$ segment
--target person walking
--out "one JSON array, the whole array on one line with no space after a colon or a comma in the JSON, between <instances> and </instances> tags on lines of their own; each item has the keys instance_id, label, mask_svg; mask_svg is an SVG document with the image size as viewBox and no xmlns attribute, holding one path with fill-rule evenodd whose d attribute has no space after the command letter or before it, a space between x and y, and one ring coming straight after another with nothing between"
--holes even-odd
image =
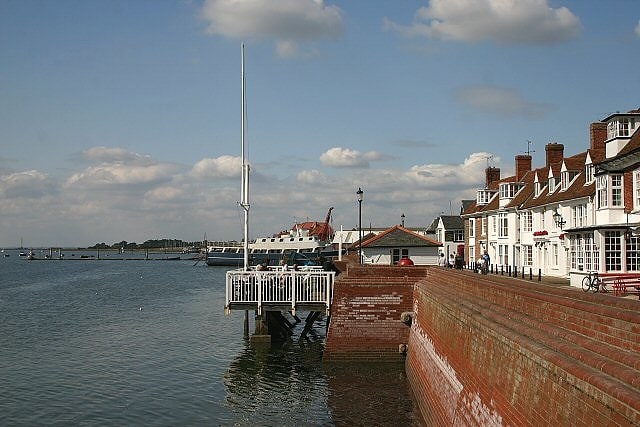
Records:
<instances>
[{"instance_id":1,"label":"person walking","mask_svg":"<svg viewBox=\"0 0 640 427\"><path fill-rule=\"evenodd\" d=\"M447 261L444 253L440 253L440 255L438 259L438 266L442 267L446 267L447 263Z\"/></svg>"}]
</instances>

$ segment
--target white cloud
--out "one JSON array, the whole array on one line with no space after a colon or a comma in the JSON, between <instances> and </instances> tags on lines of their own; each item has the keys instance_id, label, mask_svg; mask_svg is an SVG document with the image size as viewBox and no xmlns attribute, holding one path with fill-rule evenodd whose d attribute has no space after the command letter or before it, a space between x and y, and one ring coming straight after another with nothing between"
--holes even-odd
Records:
<instances>
[{"instance_id":1,"label":"white cloud","mask_svg":"<svg viewBox=\"0 0 640 427\"><path fill-rule=\"evenodd\" d=\"M551 8L546 0L431 0L428 6L417 10L413 24L406 26L385 19L385 28L397 31L407 36L420 37L467 42L475 42L490 40L502 43L519 44L552 44L562 42L575 37L580 33L581 27L580 21L567 7Z\"/></svg>"},{"instance_id":2,"label":"white cloud","mask_svg":"<svg viewBox=\"0 0 640 427\"><path fill-rule=\"evenodd\" d=\"M194 165L191 171L191 176L199 179L214 178L237 178L241 176L242 162L241 157L235 157L227 155L224 155L217 158L206 158L199 161Z\"/></svg>"},{"instance_id":3,"label":"white cloud","mask_svg":"<svg viewBox=\"0 0 640 427\"><path fill-rule=\"evenodd\" d=\"M368 168L371 161L379 161L388 159L390 157L374 151L366 152L362 152L355 150L339 147L332 147L320 156L320 160L323 165L332 167L341 168L353 167L356 168Z\"/></svg>"},{"instance_id":4,"label":"white cloud","mask_svg":"<svg viewBox=\"0 0 640 427\"><path fill-rule=\"evenodd\" d=\"M46 174L35 170L30 170L9 174L4 176L0 176L0 195L4 198L39 198L51 193L54 185Z\"/></svg>"},{"instance_id":5,"label":"white cloud","mask_svg":"<svg viewBox=\"0 0 640 427\"><path fill-rule=\"evenodd\" d=\"M298 173L296 178L297 182L306 184L311 185L323 184L327 183L327 177L317 170L306 170Z\"/></svg>"},{"instance_id":6,"label":"white cloud","mask_svg":"<svg viewBox=\"0 0 640 427\"><path fill-rule=\"evenodd\" d=\"M513 89L482 85L460 87L456 92L456 99L462 104L474 110L485 113L506 117L517 117L540 118L546 115L552 106L546 104L530 102L523 98L519 92Z\"/></svg>"},{"instance_id":7,"label":"white cloud","mask_svg":"<svg viewBox=\"0 0 640 427\"><path fill-rule=\"evenodd\" d=\"M150 156L143 156L129 151L123 148L114 147L96 146L98 147L93 147L82 152L82 157L92 162L131 162L135 161L148 160Z\"/></svg>"},{"instance_id":8,"label":"white cloud","mask_svg":"<svg viewBox=\"0 0 640 427\"><path fill-rule=\"evenodd\" d=\"M201 15L208 22L207 33L238 39L271 39L277 41L277 53L285 58L298 54L297 42L338 37L343 31L342 10L336 6L326 5L323 0L206 0L202 8Z\"/></svg>"}]
</instances>

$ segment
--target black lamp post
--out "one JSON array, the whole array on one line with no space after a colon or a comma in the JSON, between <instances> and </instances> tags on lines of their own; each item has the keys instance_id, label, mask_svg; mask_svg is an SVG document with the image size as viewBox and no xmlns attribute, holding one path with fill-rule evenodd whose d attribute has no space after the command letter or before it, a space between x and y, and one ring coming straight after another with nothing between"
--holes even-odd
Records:
<instances>
[{"instance_id":1,"label":"black lamp post","mask_svg":"<svg viewBox=\"0 0 640 427\"><path fill-rule=\"evenodd\" d=\"M401 226L404 227L405 221L405 215L403 212L401 215Z\"/></svg>"},{"instance_id":2,"label":"black lamp post","mask_svg":"<svg viewBox=\"0 0 640 427\"><path fill-rule=\"evenodd\" d=\"M359 242L358 246L359 250L359 263L362 264L362 226L361 227L362 221L362 210L363 192L361 188L360 187L356 193L357 199L357 200L359 204Z\"/></svg>"}]
</instances>

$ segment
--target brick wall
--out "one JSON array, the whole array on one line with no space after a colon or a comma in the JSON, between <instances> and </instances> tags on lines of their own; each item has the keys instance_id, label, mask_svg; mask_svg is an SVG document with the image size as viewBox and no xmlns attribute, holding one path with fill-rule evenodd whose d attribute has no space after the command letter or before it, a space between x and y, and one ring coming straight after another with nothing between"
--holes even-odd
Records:
<instances>
[{"instance_id":1,"label":"brick wall","mask_svg":"<svg viewBox=\"0 0 640 427\"><path fill-rule=\"evenodd\" d=\"M425 420L434 425L640 425L640 302L599 294L587 294L574 290L529 283L505 277L476 275L471 272L432 268L428 270L427 277L416 284L414 296L415 317L411 329L406 365L407 374Z\"/></svg>"},{"instance_id":2,"label":"brick wall","mask_svg":"<svg viewBox=\"0 0 640 427\"><path fill-rule=\"evenodd\" d=\"M323 358L327 361L371 361L400 362L404 361L404 356L399 350L399 345L408 343L410 329L400 321L401 313L413 310L413 287L418 278L425 276L426 267L363 266L349 265L346 271L341 274L335 284L330 322Z\"/></svg>"}]
</instances>

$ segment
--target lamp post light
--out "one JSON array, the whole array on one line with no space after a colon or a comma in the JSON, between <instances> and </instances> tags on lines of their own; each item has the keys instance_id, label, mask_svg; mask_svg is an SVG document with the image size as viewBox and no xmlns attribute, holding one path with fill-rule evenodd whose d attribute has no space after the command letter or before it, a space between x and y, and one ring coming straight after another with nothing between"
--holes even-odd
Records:
<instances>
[{"instance_id":1,"label":"lamp post light","mask_svg":"<svg viewBox=\"0 0 640 427\"><path fill-rule=\"evenodd\" d=\"M362 246L361 248L362 242L362 208L363 194L364 194L361 188L359 187L357 192L356 193L357 199L359 206L359 223L358 227L359 231L359 242L358 246L359 250L359 263L362 264Z\"/></svg>"},{"instance_id":2,"label":"lamp post light","mask_svg":"<svg viewBox=\"0 0 640 427\"><path fill-rule=\"evenodd\" d=\"M405 223L405 215L403 212L401 215L401 226L404 227Z\"/></svg>"},{"instance_id":3,"label":"lamp post light","mask_svg":"<svg viewBox=\"0 0 640 427\"><path fill-rule=\"evenodd\" d=\"M566 224L566 222L563 218L561 214L559 213L558 209L556 209L553 215L553 218L555 222L556 226L562 230L564 225Z\"/></svg>"}]
</instances>

